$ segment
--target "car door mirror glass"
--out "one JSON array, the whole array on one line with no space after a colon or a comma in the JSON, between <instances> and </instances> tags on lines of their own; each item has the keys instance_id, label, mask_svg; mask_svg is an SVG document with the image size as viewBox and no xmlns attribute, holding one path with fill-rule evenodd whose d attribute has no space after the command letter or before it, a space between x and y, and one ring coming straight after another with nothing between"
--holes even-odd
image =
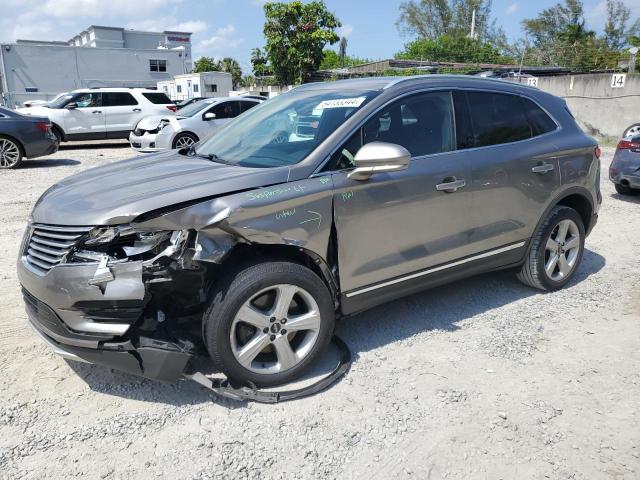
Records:
<instances>
[{"instance_id":1,"label":"car door mirror glass","mask_svg":"<svg viewBox=\"0 0 640 480\"><path fill-rule=\"evenodd\" d=\"M212 120L216 118L216 114L211 112L208 112L204 114L203 118L205 121Z\"/></svg>"},{"instance_id":2,"label":"car door mirror glass","mask_svg":"<svg viewBox=\"0 0 640 480\"><path fill-rule=\"evenodd\" d=\"M393 172L403 170L407 168L411 159L411 155L408 150L400 145L377 141L366 144L359 149L354 158L355 169L348 174L348 177L355 180L366 180L376 173Z\"/></svg>"}]
</instances>

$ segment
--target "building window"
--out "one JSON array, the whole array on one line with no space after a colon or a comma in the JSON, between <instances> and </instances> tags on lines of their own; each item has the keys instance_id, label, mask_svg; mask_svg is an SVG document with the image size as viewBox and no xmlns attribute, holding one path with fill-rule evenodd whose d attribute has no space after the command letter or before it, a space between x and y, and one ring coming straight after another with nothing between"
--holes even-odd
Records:
<instances>
[{"instance_id":1,"label":"building window","mask_svg":"<svg viewBox=\"0 0 640 480\"><path fill-rule=\"evenodd\" d=\"M150 71L153 72L166 72L167 70L167 61L165 60L161 60L151 59L149 60L150 64Z\"/></svg>"},{"instance_id":2,"label":"building window","mask_svg":"<svg viewBox=\"0 0 640 480\"><path fill-rule=\"evenodd\" d=\"M193 91L196 93L200 92L199 91L199 86L198 84L194 84L193 87Z\"/></svg>"},{"instance_id":3,"label":"building window","mask_svg":"<svg viewBox=\"0 0 640 480\"><path fill-rule=\"evenodd\" d=\"M176 87L177 91L177 93L182 93L182 87L181 85L177 85Z\"/></svg>"},{"instance_id":4,"label":"building window","mask_svg":"<svg viewBox=\"0 0 640 480\"><path fill-rule=\"evenodd\" d=\"M217 84L206 84L205 87L207 92L213 93L217 92Z\"/></svg>"}]
</instances>

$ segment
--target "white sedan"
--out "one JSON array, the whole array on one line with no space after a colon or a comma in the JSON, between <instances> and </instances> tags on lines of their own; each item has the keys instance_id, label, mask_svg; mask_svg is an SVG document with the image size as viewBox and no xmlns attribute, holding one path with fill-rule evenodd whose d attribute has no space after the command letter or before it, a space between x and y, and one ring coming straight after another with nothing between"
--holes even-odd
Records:
<instances>
[{"instance_id":1,"label":"white sedan","mask_svg":"<svg viewBox=\"0 0 640 480\"><path fill-rule=\"evenodd\" d=\"M198 101L179 110L176 115L155 115L146 117L141 120L130 134L129 138L132 149L143 152L155 152L170 149L178 149L187 147L205 137L231 119L259 104L262 100L237 97L223 97L221 98L211 98Z\"/></svg>"}]
</instances>

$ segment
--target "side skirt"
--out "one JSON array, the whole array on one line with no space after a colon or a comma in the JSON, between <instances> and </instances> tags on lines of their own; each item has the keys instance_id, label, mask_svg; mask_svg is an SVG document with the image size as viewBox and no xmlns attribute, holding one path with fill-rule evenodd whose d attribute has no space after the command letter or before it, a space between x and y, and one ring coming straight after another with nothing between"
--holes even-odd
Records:
<instances>
[{"instance_id":1,"label":"side skirt","mask_svg":"<svg viewBox=\"0 0 640 480\"><path fill-rule=\"evenodd\" d=\"M457 280L486 272L516 267L521 264L527 250L528 242L523 241L440 265L375 284L345 292L340 293L342 315L350 315L396 299Z\"/></svg>"}]
</instances>

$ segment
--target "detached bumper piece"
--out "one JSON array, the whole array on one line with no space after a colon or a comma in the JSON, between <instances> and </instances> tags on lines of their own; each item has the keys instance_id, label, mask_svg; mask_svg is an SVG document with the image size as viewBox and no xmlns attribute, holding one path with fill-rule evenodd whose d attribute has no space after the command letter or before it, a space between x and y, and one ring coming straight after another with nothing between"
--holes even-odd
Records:
<instances>
[{"instance_id":1,"label":"detached bumper piece","mask_svg":"<svg viewBox=\"0 0 640 480\"><path fill-rule=\"evenodd\" d=\"M33 328L56 352L65 358L82 361L107 367L152 379L169 382L173 382L179 379L193 355L193 346L187 342L172 342L137 336L135 343L131 340L121 340L109 335L100 336L94 334L90 335L74 332L68 328L50 307L23 290L28 317ZM117 309L116 318L132 315L132 310L126 309ZM83 305L92 309L95 305ZM114 315L113 309L109 314Z\"/></svg>"},{"instance_id":2,"label":"detached bumper piece","mask_svg":"<svg viewBox=\"0 0 640 480\"><path fill-rule=\"evenodd\" d=\"M351 353L347 345L338 337L334 335L331 342L337 347L340 353L340 358L335 368L330 373L311 385L300 389L281 391L268 391L260 390L254 385L247 386L235 385L226 379L212 379L199 372L184 375L184 377L194 381L215 393L219 396L237 401L252 401L258 403L272 404L304 398L321 392L333 385L347 373L352 363Z\"/></svg>"}]
</instances>

